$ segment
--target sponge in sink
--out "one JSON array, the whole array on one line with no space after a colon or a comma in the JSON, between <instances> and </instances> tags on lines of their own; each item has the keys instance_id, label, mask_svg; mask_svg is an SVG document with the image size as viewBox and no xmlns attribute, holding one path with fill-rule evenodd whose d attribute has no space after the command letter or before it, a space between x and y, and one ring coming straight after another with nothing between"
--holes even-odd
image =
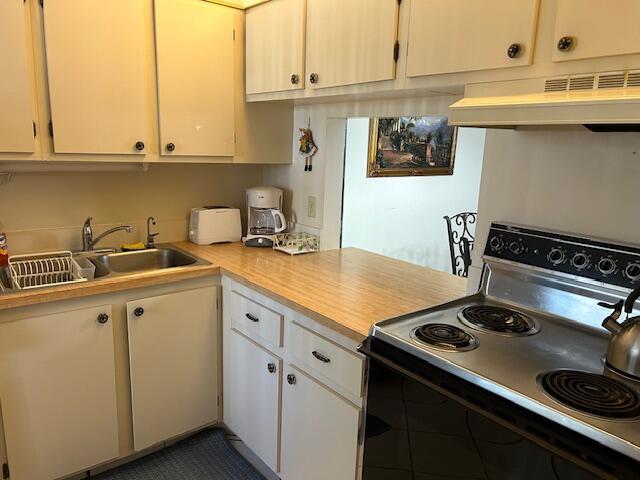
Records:
<instances>
[{"instance_id":1,"label":"sponge in sink","mask_svg":"<svg viewBox=\"0 0 640 480\"><path fill-rule=\"evenodd\" d=\"M122 250L125 251L133 251L142 250L146 249L146 246L141 242L136 242L138 243L134 243L126 244L122 245Z\"/></svg>"}]
</instances>

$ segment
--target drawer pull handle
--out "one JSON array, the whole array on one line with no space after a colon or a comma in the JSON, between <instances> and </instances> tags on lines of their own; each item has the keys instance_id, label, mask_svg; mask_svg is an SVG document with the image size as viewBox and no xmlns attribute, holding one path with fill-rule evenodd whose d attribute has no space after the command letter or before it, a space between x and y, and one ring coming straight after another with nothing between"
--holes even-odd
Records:
<instances>
[{"instance_id":1,"label":"drawer pull handle","mask_svg":"<svg viewBox=\"0 0 640 480\"><path fill-rule=\"evenodd\" d=\"M251 320L253 322L259 322L259 318L254 315L248 313L245 315L247 319Z\"/></svg>"},{"instance_id":2,"label":"drawer pull handle","mask_svg":"<svg viewBox=\"0 0 640 480\"><path fill-rule=\"evenodd\" d=\"M296 383L296 379L295 375L291 374L288 374L286 378L289 385L293 385Z\"/></svg>"},{"instance_id":3,"label":"drawer pull handle","mask_svg":"<svg viewBox=\"0 0 640 480\"><path fill-rule=\"evenodd\" d=\"M141 307L137 307L139 308L135 308L134 313L134 314L136 317L140 317L143 316L144 312L144 309Z\"/></svg>"},{"instance_id":4,"label":"drawer pull handle","mask_svg":"<svg viewBox=\"0 0 640 480\"><path fill-rule=\"evenodd\" d=\"M102 324L106 324L107 323L109 319L109 315L105 313L100 313L97 318L98 323Z\"/></svg>"},{"instance_id":5,"label":"drawer pull handle","mask_svg":"<svg viewBox=\"0 0 640 480\"><path fill-rule=\"evenodd\" d=\"M276 369L276 367L274 363L268 363L267 365L267 369L269 373L275 373Z\"/></svg>"},{"instance_id":6,"label":"drawer pull handle","mask_svg":"<svg viewBox=\"0 0 640 480\"><path fill-rule=\"evenodd\" d=\"M314 350L313 352L312 350L312 355L317 359L324 363L330 363L330 358Z\"/></svg>"}]
</instances>

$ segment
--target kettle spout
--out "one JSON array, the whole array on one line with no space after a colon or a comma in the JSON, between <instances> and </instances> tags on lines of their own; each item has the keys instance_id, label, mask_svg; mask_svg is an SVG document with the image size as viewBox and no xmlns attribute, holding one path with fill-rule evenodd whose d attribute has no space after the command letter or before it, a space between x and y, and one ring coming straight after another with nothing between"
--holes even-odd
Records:
<instances>
[{"instance_id":1,"label":"kettle spout","mask_svg":"<svg viewBox=\"0 0 640 480\"><path fill-rule=\"evenodd\" d=\"M607 308L611 308L615 311L610 315L606 317L601 325L614 335L616 335L621 332L623 328L621 324L617 323L622 313L622 310L624 306L624 302L625 301L621 300L615 304L609 304L602 302L598 303L598 305Z\"/></svg>"}]
</instances>

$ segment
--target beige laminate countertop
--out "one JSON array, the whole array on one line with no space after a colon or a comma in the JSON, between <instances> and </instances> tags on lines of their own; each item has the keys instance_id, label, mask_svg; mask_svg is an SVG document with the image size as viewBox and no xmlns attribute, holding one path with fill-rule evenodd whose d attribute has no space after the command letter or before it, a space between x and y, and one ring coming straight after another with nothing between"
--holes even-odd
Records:
<instances>
[{"instance_id":1,"label":"beige laminate countertop","mask_svg":"<svg viewBox=\"0 0 640 480\"><path fill-rule=\"evenodd\" d=\"M357 341L363 340L373 323L386 319L417 311L464 296L466 292L466 279L353 248L339 249L304 255L292 256L269 249L245 247L239 243L204 246L181 242L174 245L207 261L211 264L134 274L63 286L0 294L0 310L166 283L221 273L263 293L336 331Z\"/></svg>"},{"instance_id":2,"label":"beige laminate countertop","mask_svg":"<svg viewBox=\"0 0 640 480\"><path fill-rule=\"evenodd\" d=\"M184 241L175 245L220 267L223 274L259 291L354 340L359 341L366 337L372 324L385 319L417 311L462 297L466 294L467 279L354 248L330 250L316 253L293 256L269 249L245 247L238 243L207 246L198 246Z\"/></svg>"}]
</instances>

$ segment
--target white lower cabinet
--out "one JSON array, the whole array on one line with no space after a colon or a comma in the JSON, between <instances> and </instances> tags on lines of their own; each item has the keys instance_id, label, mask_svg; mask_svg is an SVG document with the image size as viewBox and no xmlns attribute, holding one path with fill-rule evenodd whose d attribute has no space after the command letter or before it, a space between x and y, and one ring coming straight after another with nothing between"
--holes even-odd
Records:
<instances>
[{"instance_id":1,"label":"white lower cabinet","mask_svg":"<svg viewBox=\"0 0 640 480\"><path fill-rule=\"evenodd\" d=\"M89 307L0 323L0 398L4 434L11 480L51 480L116 458L119 454L112 305L98 305Z\"/></svg>"},{"instance_id":2,"label":"white lower cabinet","mask_svg":"<svg viewBox=\"0 0 640 480\"><path fill-rule=\"evenodd\" d=\"M285 370L286 380L283 390L282 410L281 467L281 479L286 480L354 480L357 468L358 436L360 417L360 409L355 406L297 369L290 367Z\"/></svg>"},{"instance_id":3,"label":"white lower cabinet","mask_svg":"<svg viewBox=\"0 0 640 480\"><path fill-rule=\"evenodd\" d=\"M217 369L218 347L218 329L215 286L199 289L167 294L128 302L126 306L129 346L134 443L136 451L218 420L218 380Z\"/></svg>"},{"instance_id":4,"label":"white lower cabinet","mask_svg":"<svg viewBox=\"0 0 640 480\"><path fill-rule=\"evenodd\" d=\"M267 296L225 277L223 281L224 399L224 422L250 449L284 480L356 480L361 449L359 439L363 403L364 357L356 351L357 343L321 325ZM245 322L247 312L253 320Z\"/></svg>"},{"instance_id":5,"label":"white lower cabinet","mask_svg":"<svg viewBox=\"0 0 640 480\"><path fill-rule=\"evenodd\" d=\"M228 362L224 384L227 391L224 418L228 427L243 440L246 445L276 473L279 469L278 452L280 415L281 368L282 361L235 330L228 330L229 340L226 345L229 349L226 358Z\"/></svg>"}]
</instances>

